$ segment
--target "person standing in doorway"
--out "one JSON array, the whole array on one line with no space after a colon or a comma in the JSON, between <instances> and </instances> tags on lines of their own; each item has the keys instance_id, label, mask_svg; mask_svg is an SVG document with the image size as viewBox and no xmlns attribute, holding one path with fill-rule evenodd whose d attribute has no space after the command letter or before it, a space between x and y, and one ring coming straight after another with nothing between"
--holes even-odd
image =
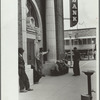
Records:
<instances>
[{"instance_id":1,"label":"person standing in doorway","mask_svg":"<svg viewBox=\"0 0 100 100\"><path fill-rule=\"evenodd\" d=\"M45 52L43 52L43 48L40 48L39 52L36 54L36 59L37 67L37 71L41 74L39 75L44 76L46 75L42 74L43 62L43 56L46 54L48 54L49 50Z\"/></svg>"},{"instance_id":2,"label":"person standing in doorway","mask_svg":"<svg viewBox=\"0 0 100 100\"><path fill-rule=\"evenodd\" d=\"M74 61L73 68L73 72L74 72L73 76L77 76L81 74L80 73L79 63L80 59L80 54L76 47L74 47L73 54L74 52L73 61Z\"/></svg>"},{"instance_id":3,"label":"person standing in doorway","mask_svg":"<svg viewBox=\"0 0 100 100\"><path fill-rule=\"evenodd\" d=\"M19 48L18 51L18 60L19 74L19 80L20 92L24 92L31 91L34 89L30 89L29 79L28 78L25 71L25 63L23 57L24 50L21 48Z\"/></svg>"}]
</instances>

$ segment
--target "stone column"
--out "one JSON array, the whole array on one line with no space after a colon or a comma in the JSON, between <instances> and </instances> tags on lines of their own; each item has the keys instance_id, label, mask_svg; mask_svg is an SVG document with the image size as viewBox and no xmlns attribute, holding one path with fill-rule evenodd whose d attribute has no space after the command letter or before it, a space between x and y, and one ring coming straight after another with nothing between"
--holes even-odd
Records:
<instances>
[{"instance_id":1,"label":"stone column","mask_svg":"<svg viewBox=\"0 0 100 100\"><path fill-rule=\"evenodd\" d=\"M48 58L48 61L55 61L56 59L56 35L55 22L55 15L54 4L54 0L46 0L46 34L47 42L46 40L47 45L47 49L51 50L50 51L47 58Z\"/></svg>"},{"instance_id":2,"label":"stone column","mask_svg":"<svg viewBox=\"0 0 100 100\"><path fill-rule=\"evenodd\" d=\"M26 25L26 10L27 12L26 3L28 1L24 0L21 0L21 4L22 16L22 46L24 50L25 50L23 56L26 63L27 61L27 38Z\"/></svg>"},{"instance_id":3,"label":"stone column","mask_svg":"<svg viewBox=\"0 0 100 100\"><path fill-rule=\"evenodd\" d=\"M63 16L63 0L55 0L55 11L56 25L56 35L57 49L57 59L60 60L58 59L63 59L64 57L64 29Z\"/></svg>"},{"instance_id":4,"label":"stone column","mask_svg":"<svg viewBox=\"0 0 100 100\"><path fill-rule=\"evenodd\" d=\"M21 4L21 0L18 0L18 47L22 47L22 15Z\"/></svg>"}]
</instances>

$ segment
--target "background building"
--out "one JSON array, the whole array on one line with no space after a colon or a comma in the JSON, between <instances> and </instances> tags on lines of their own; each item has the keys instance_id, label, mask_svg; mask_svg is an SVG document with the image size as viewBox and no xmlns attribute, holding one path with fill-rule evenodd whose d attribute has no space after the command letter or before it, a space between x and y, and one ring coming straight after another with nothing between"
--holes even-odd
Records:
<instances>
[{"instance_id":1,"label":"background building","mask_svg":"<svg viewBox=\"0 0 100 100\"><path fill-rule=\"evenodd\" d=\"M19 37L18 39L19 47L21 47L25 50L24 57L26 64L30 64L35 63L35 56L38 51L39 53L39 48L43 48L44 52L45 51L49 49L50 51L47 57L44 57L44 60L52 61L56 61L58 59L62 59L64 54L64 40L63 18L63 1L61 0L21 0L21 1L19 0L18 7L19 8L18 13L18 31Z\"/></svg>"},{"instance_id":2,"label":"background building","mask_svg":"<svg viewBox=\"0 0 100 100\"><path fill-rule=\"evenodd\" d=\"M64 41L65 45L64 43L65 47L65 51L68 52L70 52L70 39L69 34L71 34L71 41L72 45L71 46L73 50L74 47L78 47L76 48L80 51L81 55L81 58L83 56L84 57L90 55L94 54L93 53L96 49L96 28L84 28L86 29L81 29L67 30L64 31Z\"/></svg>"},{"instance_id":3,"label":"background building","mask_svg":"<svg viewBox=\"0 0 100 100\"><path fill-rule=\"evenodd\" d=\"M32 78L33 71L31 69L30 65L32 65L33 64L37 69L36 65L36 61L35 58L41 47L45 51L49 50L49 52L48 54L44 56L44 61L48 61L48 63L55 62L56 60L63 59L64 57L64 31L63 14L63 0L18 0L18 47L22 47L24 49L24 53L23 55L25 62L26 68L28 73L27 73L29 77L30 78Z\"/></svg>"}]
</instances>

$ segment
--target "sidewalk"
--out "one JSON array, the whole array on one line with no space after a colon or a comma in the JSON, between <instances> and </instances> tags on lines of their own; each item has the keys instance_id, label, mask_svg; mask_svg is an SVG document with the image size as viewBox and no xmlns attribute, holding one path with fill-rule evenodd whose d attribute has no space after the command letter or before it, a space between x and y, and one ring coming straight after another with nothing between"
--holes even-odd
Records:
<instances>
[{"instance_id":1,"label":"sidewalk","mask_svg":"<svg viewBox=\"0 0 100 100\"><path fill-rule=\"evenodd\" d=\"M79 76L72 76L73 72L73 71L72 67L69 71L69 73L61 76L47 76L40 79L40 83L35 85L33 85L30 87L34 89L34 91L30 91L25 93L19 93L19 100L81 100L81 94L86 94L88 93L87 84L87 76L83 73L82 72L83 70L87 70L91 69L92 70L96 70L96 61L94 60L92 61L81 61L80 63L81 69L80 67L81 71L81 75ZM96 76L95 72L92 76L92 90L93 88L96 92ZM93 97L93 99L91 100L96 100L96 93L92 93Z\"/></svg>"}]
</instances>

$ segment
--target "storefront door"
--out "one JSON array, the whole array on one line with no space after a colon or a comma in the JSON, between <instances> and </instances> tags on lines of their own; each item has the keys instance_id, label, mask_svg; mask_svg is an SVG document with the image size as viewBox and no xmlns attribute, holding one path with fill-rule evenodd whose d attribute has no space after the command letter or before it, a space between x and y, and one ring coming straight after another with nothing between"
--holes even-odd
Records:
<instances>
[{"instance_id":1,"label":"storefront door","mask_svg":"<svg viewBox=\"0 0 100 100\"><path fill-rule=\"evenodd\" d=\"M30 64L35 64L35 51L34 40L33 39L29 39L28 37L27 42L27 63Z\"/></svg>"}]
</instances>

